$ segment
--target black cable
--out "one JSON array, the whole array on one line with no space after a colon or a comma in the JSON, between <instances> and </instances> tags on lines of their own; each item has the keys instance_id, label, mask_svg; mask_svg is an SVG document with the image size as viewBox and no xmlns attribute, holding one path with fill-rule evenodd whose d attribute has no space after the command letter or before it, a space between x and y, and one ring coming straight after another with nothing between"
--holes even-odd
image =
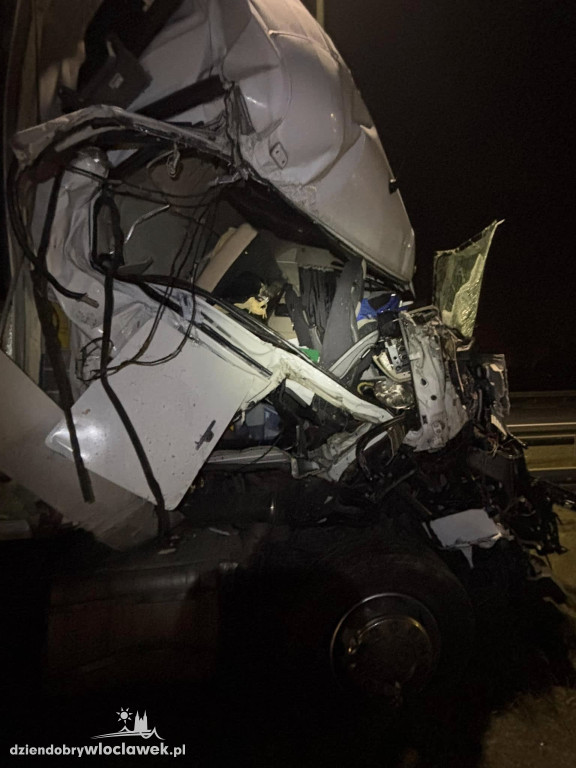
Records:
<instances>
[{"instance_id":1,"label":"black cable","mask_svg":"<svg viewBox=\"0 0 576 768\"><path fill-rule=\"evenodd\" d=\"M191 224L185 233L185 237L173 260L169 275L168 288L157 311L153 326L140 350L134 357L118 366L117 370L125 365L132 364L147 366L151 366L163 364L175 358L182 350L189 337L195 321L196 309L196 303L194 290L199 258L205 254L208 245L209 233L214 232L213 226L219 199L210 199L205 203L205 198L210 198L210 193L206 191L201 202L195 206L198 210L203 206L202 211L199 215L201 220L189 219L198 225L194 231L187 251L179 266L176 268L177 262L184 249L186 239L191 229ZM138 359L148 347L160 321L166 305L170 298L175 287L175 281L179 280L183 268L190 260L191 255L192 265L189 286L192 290L192 307L187 327L183 334L182 340L173 352L155 361L139 361ZM212 226L201 219L204 217L208 219L210 212L212 213L211 221ZM202 242L202 231L206 232L205 241Z\"/></svg>"},{"instance_id":2,"label":"black cable","mask_svg":"<svg viewBox=\"0 0 576 768\"><path fill-rule=\"evenodd\" d=\"M119 179L104 178L96 173L71 165L67 165L66 170L103 183L105 186L113 188L116 195L128 196L153 202L159 202L150 196L154 196L176 200L189 200L193 198L203 198L206 194L206 190L201 192L185 194L165 191L158 187L153 188ZM170 203L178 208L187 209L193 209L197 207L198 203L187 204L183 202ZM135 191L123 191L121 187L126 187L130 190ZM215 188L215 193L219 194L220 190ZM136 192L147 193L138 195Z\"/></svg>"},{"instance_id":3,"label":"black cable","mask_svg":"<svg viewBox=\"0 0 576 768\"><path fill-rule=\"evenodd\" d=\"M155 500L158 519L159 537L168 536L170 526L162 492L139 437L122 403L108 380L108 364L111 341L112 320L114 309L114 280L123 261L123 233L121 228L119 210L104 182L99 207L106 205L110 211L114 236L114 252L111 259L103 260L101 264L104 274L104 310L102 340L100 352L100 376L103 388L124 426L139 460L148 485ZM73 299L92 302L85 294L76 293L61 286L46 268L44 261L30 248L20 206L17 199L19 184L21 177L14 162L10 170L8 203L15 235L25 255L33 264L37 273L39 305L39 314L42 310L41 297L47 283L63 294ZM186 259L177 267L178 253L174 259L172 270L177 273L169 277L168 289L156 315L160 317L174 288L174 280L178 280ZM37 166L54 149L51 145L39 154L31 167ZM69 428L74 452L79 452L72 419ZM44 225L51 227L55 208L47 219ZM43 234L42 243L43 249L47 248L49 237ZM195 307L188 326L190 330L194 321ZM177 351L182 347L188 337L188 331ZM77 125L69 134L75 133L81 128ZM97 256L97 237L93 244ZM44 324L49 335L45 313ZM196 237L192 237L191 248L195 243ZM51 328L55 331L50 319Z\"/></svg>"},{"instance_id":4,"label":"black cable","mask_svg":"<svg viewBox=\"0 0 576 768\"><path fill-rule=\"evenodd\" d=\"M69 298L89 304L93 306L98 306L96 302L85 294L72 291L61 285L38 259L37 255L28 244L25 225L22 218L20 206L18 202L18 188L20 180L17 175L17 166L15 161L10 165L6 187L6 199L9 217L15 237L24 255L42 275L47 282L59 293Z\"/></svg>"},{"instance_id":5,"label":"black cable","mask_svg":"<svg viewBox=\"0 0 576 768\"><path fill-rule=\"evenodd\" d=\"M120 218L118 210L112 199L110 206L114 236L114 252L112 260L103 265L105 269L104 292L104 308L100 370L100 378L104 389L124 426L136 453L151 492L156 502L156 512L158 519L158 532L159 538L164 539L169 535L170 523L161 488L155 476L139 436L122 403L110 384L107 371L109 346L111 341L111 332L114 307L114 274L123 259L123 235L120 225Z\"/></svg>"},{"instance_id":6,"label":"black cable","mask_svg":"<svg viewBox=\"0 0 576 768\"><path fill-rule=\"evenodd\" d=\"M282 431L268 447L266 451L259 456L239 468L237 471L242 473L248 471L260 462L267 456L269 455L274 448L276 448L282 436ZM285 453L288 453L282 449L281 450Z\"/></svg>"},{"instance_id":7,"label":"black cable","mask_svg":"<svg viewBox=\"0 0 576 768\"><path fill-rule=\"evenodd\" d=\"M276 334L256 319L227 301L218 297L196 285L192 286L189 282L179 279L178 280L169 278L165 275L118 275L117 280L138 285L169 285L192 294L196 294L204 298L209 302L221 308L236 319L259 338L302 359L311 364L310 360L305 353ZM341 386L341 382L329 371L322 372Z\"/></svg>"},{"instance_id":8,"label":"black cable","mask_svg":"<svg viewBox=\"0 0 576 768\"><path fill-rule=\"evenodd\" d=\"M39 319L46 345L46 349L52 365L69 434L74 462L84 501L90 503L94 502L94 496L91 479L83 461L72 410L74 400L71 387L58 338L58 331L52 322L53 309L47 297L46 256L49 244L63 175L61 171L54 180L49 199L37 257L40 268L34 270L32 277L35 301Z\"/></svg>"},{"instance_id":9,"label":"black cable","mask_svg":"<svg viewBox=\"0 0 576 768\"><path fill-rule=\"evenodd\" d=\"M140 287L143 292L158 303L152 327L140 348L133 357L117 365L107 367L108 374L115 373L130 365L154 366L167 362L180 353L189 334L194 320L193 312L186 332L182 341L175 351L155 361L139 361L141 357L147 350L156 332L164 311L167 307L181 314L181 307L170 299L175 287L169 284L163 295L146 285L141 284ZM111 206L117 207L109 189L105 187L102 194L96 201L93 212L94 220L90 259L100 272L108 255L98 253L98 218L102 209L107 208L113 214ZM176 268L179 257L183 253L192 228L192 220L184 235L182 242L173 259L169 275L178 278L184 265L187 261L193 247L195 235L193 235L181 264ZM88 348L95 345L89 341L82 349L80 353L84 358L88 360ZM81 372L79 378L85 383L98 378L98 374L87 378ZM119 228L118 237L122 234Z\"/></svg>"},{"instance_id":10,"label":"black cable","mask_svg":"<svg viewBox=\"0 0 576 768\"><path fill-rule=\"evenodd\" d=\"M103 264L105 277L104 286L105 290L104 325L100 355L100 374L104 388L125 427L140 461L150 489L157 502L160 534L164 535L169 530L163 496L159 485L153 473L138 436L126 412L108 380L108 364L114 303L114 280L118 279L137 284L143 290L151 290L150 284L165 285L168 289L163 297L157 311L157 318L161 317L175 288L181 288L190 293L195 303L196 291L235 316L246 326L260 337L303 358L309 363L308 358L261 325L224 301L217 299L207 292L200 291L194 283L197 266L195 254L192 282L181 280L180 275L186 260L176 267L179 254L175 257L172 270L175 274L154 279L132 276L119 276L118 271L122 258L123 233L121 229L118 209L106 185L105 180L99 179L103 186L103 195L109 196L115 232L115 243L113 260ZM15 219L23 229L19 233L23 238L23 245L28 256L36 257L27 247L24 224L19 215ZM41 152L32 165L36 165L52 152L57 158L59 153L50 146ZM175 354L183 347L194 322L195 305L194 303L187 331ZM94 127L111 125L111 119L89 121ZM86 300L85 295L67 291L67 295L80 300ZM200 242L198 230L192 239L191 250ZM170 193L148 191L170 200ZM157 134L166 140L167 136L159 131L150 131L151 135ZM81 129L83 125L66 132L69 136ZM198 209L203 204L197 204L193 206L177 206L182 208L191 207ZM54 281L53 276L46 272L46 280ZM117 120L115 124L122 124L122 120ZM121 190L116 190L116 194L122 194Z\"/></svg>"},{"instance_id":11,"label":"black cable","mask_svg":"<svg viewBox=\"0 0 576 768\"><path fill-rule=\"evenodd\" d=\"M117 366L109 367L108 372L116 372L132 364L150 367L168 362L176 357L182 350L186 342L190 337L190 333L195 321L195 299L193 294L193 304L188 326L181 341L173 352L163 357L153 361L140 361L139 359L149 347L160 322L167 304L174 290L174 286L170 284L157 310L152 327L140 349L133 357ZM198 227L193 233L190 244L185 256L176 270L177 261L184 250L184 246L191 229L190 226L172 262L169 278L178 279L183 268L193 250L195 241L199 233ZM198 262L195 254L193 256L193 278L191 283L193 287Z\"/></svg>"}]
</instances>

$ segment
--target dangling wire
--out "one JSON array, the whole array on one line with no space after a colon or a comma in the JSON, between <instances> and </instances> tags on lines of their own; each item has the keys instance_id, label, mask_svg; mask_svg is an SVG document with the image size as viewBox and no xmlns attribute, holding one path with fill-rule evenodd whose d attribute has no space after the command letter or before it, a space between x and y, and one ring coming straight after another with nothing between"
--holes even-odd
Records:
<instances>
[{"instance_id":1,"label":"dangling wire","mask_svg":"<svg viewBox=\"0 0 576 768\"><path fill-rule=\"evenodd\" d=\"M85 294L69 290L60 284L47 269L29 243L28 234L23 218L19 198L19 190L22 176L18 174L17 164L14 160L9 168L6 186L6 201L12 230L21 249L23 254L55 290L66 297L97 307L98 303ZM53 214L47 213L47 225L52 226Z\"/></svg>"},{"instance_id":2,"label":"dangling wire","mask_svg":"<svg viewBox=\"0 0 576 768\"><path fill-rule=\"evenodd\" d=\"M170 523L161 488L155 476L138 434L121 401L112 387L108 379L108 373L109 351L111 343L111 332L114 309L114 275L123 262L123 234L120 223L120 216L117 206L108 191L103 190L104 199L102 203L110 210L114 242L114 250L111 258L102 264L105 273L104 288L104 309L102 339L100 362L100 380L107 395L122 422L136 453L151 492L156 502L156 512L158 519L158 530L159 538L164 539L169 535Z\"/></svg>"}]
</instances>

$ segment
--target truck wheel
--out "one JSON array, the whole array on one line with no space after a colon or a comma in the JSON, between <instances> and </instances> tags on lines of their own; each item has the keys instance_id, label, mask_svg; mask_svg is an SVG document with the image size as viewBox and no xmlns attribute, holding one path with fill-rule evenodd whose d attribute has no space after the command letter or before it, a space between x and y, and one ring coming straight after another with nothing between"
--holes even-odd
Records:
<instances>
[{"instance_id":1,"label":"truck wheel","mask_svg":"<svg viewBox=\"0 0 576 768\"><path fill-rule=\"evenodd\" d=\"M330 678L344 691L399 700L418 692L434 679L450 676L466 664L473 632L473 609L464 588L438 557L425 546L390 538L374 531L343 535L342 531L300 531L288 542L273 548L266 556L267 565L259 574L263 611L260 615L273 633L267 648L274 648L277 665L291 668L291 673L302 679L302 674Z\"/></svg>"}]
</instances>

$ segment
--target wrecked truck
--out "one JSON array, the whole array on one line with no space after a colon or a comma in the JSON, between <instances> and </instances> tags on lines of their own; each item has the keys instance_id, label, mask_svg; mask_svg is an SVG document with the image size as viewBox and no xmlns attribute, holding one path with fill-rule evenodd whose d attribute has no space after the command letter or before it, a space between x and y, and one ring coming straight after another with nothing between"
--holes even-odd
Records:
<instances>
[{"instance_id":1,"label":"wrecked truck","mask_svg":"<svg viewBox=\"0 0 576 768\"><path fill-rule=\"evenodd\" d=\"M420 306L413 297L414 237L398 187L374 126L349 71L326 34L297 0L160 0L143 4L130 25L115 23L110 3L90 3L63 32L52 15L70 3L19 3L14 27L7 98L11 153L5 176L11 281L2 317L2 471L110 548L129 549L159 534L158 551L168 558L186 550L202 562L203 530L222 534L222 551L212 542L209 555L223 573L260 573L256 621L277 623L273 644L279 655L307 654L346 688L396 698L465 663L473 627L473 608L465 587L467 573L496 554L526 578L539 576L533 555L561 551L553 503L567 501L562 491L529 476L520 442L505 427L509 407L505 359L478 351L473 335L485 261L498 221L458 248L436 254L432 301ZM25 22L33 14L42 30L32 94L26 75L31 43ZM230 533L243 532L230 556ZM51 376L56 382L54 397L45 394Z\"/></svg>"}]
</instances>

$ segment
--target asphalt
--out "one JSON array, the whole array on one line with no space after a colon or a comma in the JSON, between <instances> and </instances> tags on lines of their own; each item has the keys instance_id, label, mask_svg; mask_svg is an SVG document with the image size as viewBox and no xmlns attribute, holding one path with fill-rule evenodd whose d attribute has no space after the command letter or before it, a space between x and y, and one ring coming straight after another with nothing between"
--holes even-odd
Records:
<instances>
[{"instance_id":1,"label":"asphalt","mask_svg":"<svg viewBox=\"0 0 576 768\"><path fill-rule=\"evenodd\" d=\"M478 765L482 768L572 768L576 754L576 689L571 685L562 685L553 679L550 685L540 692L523 692L512 698L507 706L493 711L485 734L482 740L482 757ZM565 630L566 653L573 666L576 662L575 641L576 615L576 513L559 509L561 537L562 544L567 548L566 554L550 556L552 571L567 593L568 601L558 609L566 621Z\"/></svg>"}]
</instances>

